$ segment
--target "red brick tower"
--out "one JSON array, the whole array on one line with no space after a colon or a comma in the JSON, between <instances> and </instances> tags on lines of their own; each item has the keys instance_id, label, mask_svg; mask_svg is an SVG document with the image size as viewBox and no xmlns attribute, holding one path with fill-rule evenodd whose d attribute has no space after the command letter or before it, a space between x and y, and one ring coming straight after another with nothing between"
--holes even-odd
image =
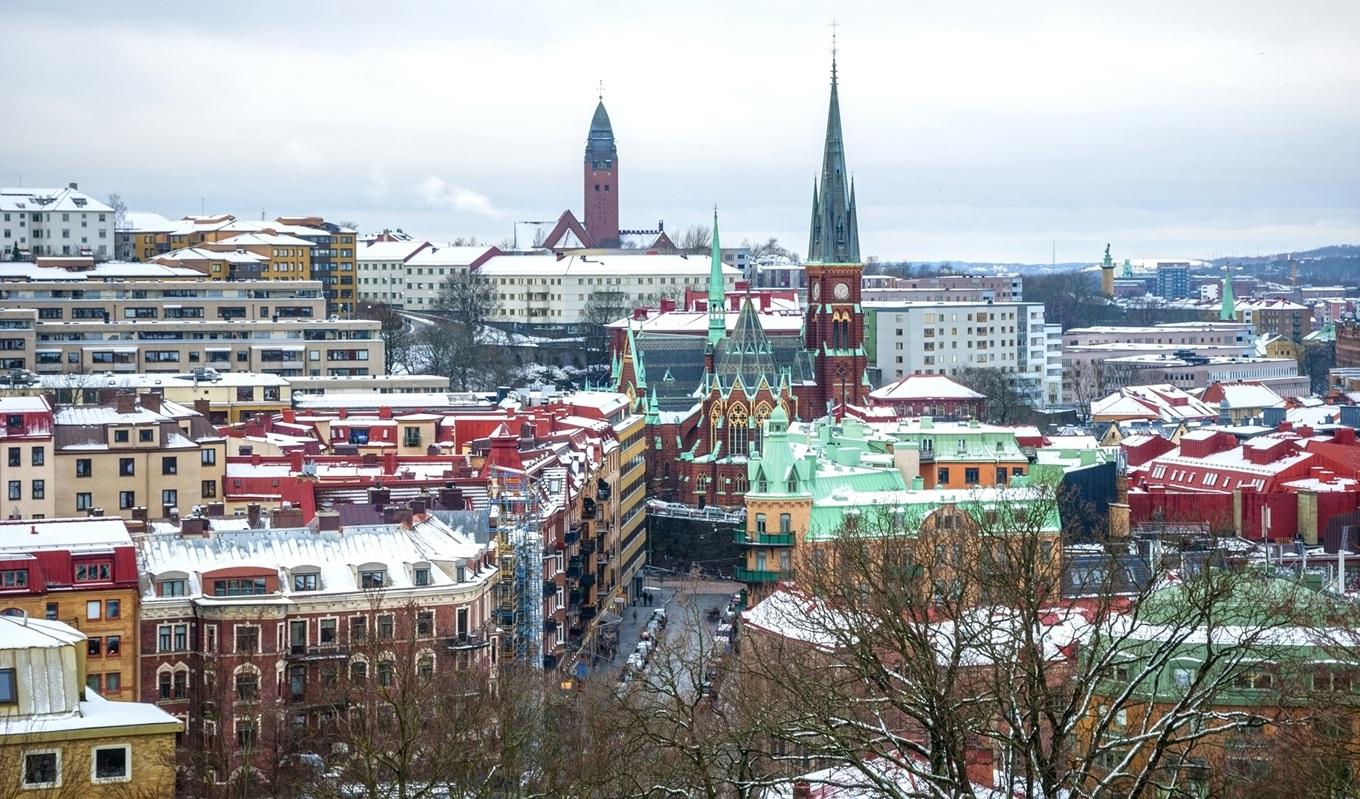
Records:
<instances>
[{"instance_id":1,"label":"red brick tower","mask_svg":"<svg viewBox=\"0 0 1360 799\"><path fill-rule=\"evenodd\" d=\"M584 226L594 245L600 247L616 247L619 242L618 155L610 120L601 98L593 116L586 144L584 160Z\"/></svg>"}]
</instances>

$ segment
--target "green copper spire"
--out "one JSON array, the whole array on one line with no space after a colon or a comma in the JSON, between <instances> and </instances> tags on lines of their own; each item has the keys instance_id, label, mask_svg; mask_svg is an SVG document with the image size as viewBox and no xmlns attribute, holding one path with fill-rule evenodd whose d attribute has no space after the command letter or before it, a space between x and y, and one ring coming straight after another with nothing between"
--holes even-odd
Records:
<instances>
[{"instance_id":1,"label":"green copper spire","mask_svg":"<svg viewBox=\"0 0 1360 799\"><path fill-rule=\"evenodd\" d=\"M725 292L723 280L717 209L715 205L711 244L711 268L708 289L708 312L709 316L708 343L715 346L722 340L725 334Z\"/></svg>"},{"instance_id":2,"label":"green copper spire","mask_svg":"<svg viewBox=\"0 0 1360 799\"><path fill-rule=\"evenodd\" d=\"M814 263L858 264L860 259L855 202L846 165L838 93L838 80L835 58L833 54L830 97L824 146L823 161L820 183L815 183L809 246L807 261Z\"/></svg>"},{"instance_id":3,"label":"green copper spire","mask_svg":"<svg viewBox=\"0 0 1360 799\"><path fill-rule=\"evenodd\" d=\"M1232 322L1236 320L1235 307L1235 301L1232 284L1232 280L1229 268L1225 265L1221 296L1220 321Z\"/></svg>"}]
</instances>

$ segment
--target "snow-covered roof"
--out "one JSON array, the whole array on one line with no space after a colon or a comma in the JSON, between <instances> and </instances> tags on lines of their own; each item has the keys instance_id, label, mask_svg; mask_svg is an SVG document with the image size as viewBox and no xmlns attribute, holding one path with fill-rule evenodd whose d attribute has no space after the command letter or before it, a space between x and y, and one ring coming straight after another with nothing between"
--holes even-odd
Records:
<instances>
[{"instance_id":1,"label":"snow-covered roof","mask_svg":"<svg viewBox=\"0 0 1360 799\"><path fill-rule=\"evenodd\" d=\"M708 324L708 312L684 311L670 311L652 315L645 319L635 320L625 317L607 324L611 328L623 328L631 326L635 333L691 333L697 335L706 333ZM757 310L755 314L766 334L797 334L801 329L803 322L801 314L797 312L779 311L770 312ZM725 329L729 332L734 331L740 314L736 311L728 311L725 315Z\"/></svg>"},{"instance_id":2,"label":"snow-covered roof","mask_svg":"<svg viewBox=\"0 0 1360 799\"><path fill-rule=\"evenodd\" d=\"M42 714L16 717L0 718L0 735L10 734L39 735L55 733L94 732L100 736L120 734L113 732L131 727L146 732L150 728L158 728L167 733L180 730L182 722L152 703L112 701L106 700L94 691L81 686L83 699L79 703L79 713Z\"/></svg>"},{"instance_id":3,"label":"snow-covered roof","mask_svg":"<svg viewBox=\"0 0 1360 799\"><path fill-rule=\"evenodd\" d=\"M87 638L82 632L60 621L51 621L32 617L0 615L0 649L18 649L57 648L74 644Z\"/></svg>"},{"instance_id":4,"label":"snow-covered roof","mask_svg":"<svg viewBox=\"0 0 1360 799\"><path fill-rule=\"evenodd\" d=\"M910 374L893 383L872 391L869 396L873 399L883 401L893 401L939 399L964 400L981 399L985 396L942 375Z\"/></svg>"},{"instance_id":5,"label":"snow-covered roof","mask_svg":"<svg viewBox=\"0 0 1360 799\"><path fill-rule=\"evenodd\" d=\"M482 245L470 246L432 245L411 256L407 262L408 266L441 267L468 267L475 261L487 253L492 248Z\"/></svg>"},{"instance_id":6,"label":"snow-covered roof","mask_svg":"<svg viewBox=\"0 0 1360 799\"><path fill-rule=\"evenodd\" d=\"M113 406L63 406L56 411L54 417L56 425L82 425L86 426L120 424L136 424L155 423L186 418L196 414L190 408L162 399L160 411L153 411L139 405L131 412L123 413Z\"/></svg>"},{"instance_id":7,"label":"snow-covered roof","mask_svg":"<svg viewBox=\"0 0 1360 799\"><path fill-rule=\"evenodd\" d=\"M364 263L371 262L399 262L404 261L422 248L427 247L427 242L421 241L409 240L405 241L376 241L355 250L357 261Z\"/></svg>"},{"instance_id":8,"label":"snow-covered roof","mask_svg":"<svg viewBox=\"0 0 1360 799\"><path fill-rule=\"evenodd\" d=\"M35 413L51 410L45 398L39 396L8 396L0 398L0 413Z\"/></svg>"},{"instance_id":9,"label":"snow-covered roof","mask_svg":"<svg viewBox=\"0 0 1360 799\"><path fill-rule=\"evenodd\" d=\"M14 188L0 188L0 210L34 212L99 212L110 213L114 209L73 187L55 188L40 188L16 187Z\"/></svg>"},{"instance_id":10,"label":"snow-covered roof","mask_svg":"<svg viewBox=\"0 0 1360 799\"><path fill-rule=\"evenodd\" d=\"M123 520L116 517L79 517L75 518L8 520L0 522L0 552L21 552L42 549L107 550L113 547L131 545L131 537Z\"/></svg>"},{"instance_id":11,"label":"snow-covered roof","mask_svg":"<svg viewBox=\"0 0 1360 799\"><path fill-rule=\"evenodd\" d=\"M154 212L128 211L124 215L123 225L118 231L123 232L154 233L170 232L179 227L181 223Z\"/></svg>"},{"instance_id":12,"label":"snow-covered roof","mask_svg":"<svg viewBox=\"0 0 1360 799\"><path fill-rule=\"evenodd\" d=\"M1283 400L1277 393L1260 383L1243 382L1241 383L1218 383L1199 392L1199 396L1211 405L1225 399L1230 409L1275 407Z\"/></svg>"},{"instance_id":13,"label":"snow-covered roof","mask_svg":"<svg viewBox=\"0 0 1360 799\"><path fill-rule=\"evenodd\" d=\"M172 572L190 575L189 597L203 596L202 574L220 569L251 567L285 571L306 567L320 573L320 589L298 593L307 597L361 592L359 568L371 563L385 570L385 589L416 588L410 568L413 564L460 564L479 558L487 545L477 543L474 531L455 529L434 516L424 516L409 527L397 524L349 527L339 534L315 532L309 528L215 531L205 538L184 537L174 534L151 533L137 541L143 571L151 576ZM456 573L435 568L429 572L429 586L439 589L457 584ZM284 597L293 596L292 580L281 579L278 588ZM158 600L149 592L142 602ZM480 579L480 572L464 578Z\"/></svg>"},{"instance_id":14,"label":"snow-covered roof","mask_svg":"<svg viewBox=\"0 0 1360 799\"><path fill-rule=\"evenodd\" d=\"M781 585L767 597L741 614L743 624L775 636L808 644L824 650L837 648L847 641L853 640L851 618L842 611L834 609L823 600L803 593L792 587Z\"/></svg>"},{"instance_id":15,"label":"snow-covered roof","mask_svg":"<svg viewBox=\"0 0 1360 799\"><path fill-rule=\"evenodd\" d=\"M30 262L0 262L0 280L49 281L69 281L156 278L202 278L203 274L195 270L152 263L121 262L112 261L94 264L90 269L70 270L57 267L42 267Z\"/></svg>"},{"instance_id":16,"label":"snow-covered roof","mask_svg":"<svg viewBox=\"0 0 1360 799\"><path fill-rule=\"evenodd\" d=\"M314 247L313 243L301 238L286 234L262 232L248 232L219 241L221 245L240 247L251 246Z\"/></svg>"},{"instance_id":17,"label":"snow-covered roof","mask_svg":"<svg viewBox=\"0 0 1360 799\"><path fill-rule=\"evenodd\" d=\"M259 263L266 262L269 258L258 254L239 249L224 251L214 250L201 247L189 247L156 256L157 259L190 261L195 260L214 260L232 263Z\"/></svg>"}]
</instances>

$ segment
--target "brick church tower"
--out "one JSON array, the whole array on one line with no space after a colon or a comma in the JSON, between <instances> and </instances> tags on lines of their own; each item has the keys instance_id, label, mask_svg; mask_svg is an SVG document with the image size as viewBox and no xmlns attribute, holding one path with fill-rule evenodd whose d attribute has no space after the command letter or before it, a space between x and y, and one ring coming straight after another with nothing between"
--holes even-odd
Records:
<instances>
[{"instance_id":1,"label":"brick church tower","mask_svg":"<svg viewBox=\"0 0 1360 799\"><path fill-rule=\"evenodd\" d=\"M617 247L619 242L618 155L610 120L601 98L592 118L584 155L584 226L596 247Z\"/></svg>"},{"instance_id":2,"label":"brick church tower","mask_svg":"<svg viewBox=\"0 0 1360 799\"><path fill-rule=\"evenodd\" d=\"M824 145L824 159L820 181L814 183L809 249L805 267L808 286L808 306L804 323L805 344L814 357L817 388L815 401L799 415L816 416L825 413L829 405L864 405L869 388L866 375L867 359L863 344L864 322L861 301L862 266L860 259L854 186L846 170L838 95L836 64L833 56L829 112Z\"/></svg>"}]
</instances>

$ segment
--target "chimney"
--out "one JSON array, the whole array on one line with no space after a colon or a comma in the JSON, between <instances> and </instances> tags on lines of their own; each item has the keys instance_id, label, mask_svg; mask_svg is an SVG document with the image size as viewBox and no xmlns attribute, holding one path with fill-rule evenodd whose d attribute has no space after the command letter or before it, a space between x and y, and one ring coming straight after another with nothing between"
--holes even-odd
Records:
<instances>
[{"instance_id":1,"label":"chimney","mask_svg":"<svg viewBox=\"0 0 1360 799\"><path fill-rule=\"evenodd\" d=\"M317 510L316 517L319 532L339 532L341 528L339 512L333 509Z\"/></svg>"},{"instance_id":2,"label":"chimney","mask_svg":"<svg viewBox=\"0 0 1360 799\"><path fill-rule=\"evenodd\" d=\"M426 498L422 497L410 499L409 506L412 516L425 514L427 510Z\"/></svg>"},{"instance_id":3,"label":"chimney","mask_svg":"<svg viewBox=\"0 0 1360 799\"><path fill-rule=\"evenodd\" d=\"M238 456L253 456L253 445L249 444L241 444L238 449Z\"/></svg>"},{"instance_id":4,"label":"chimney","mask_svg":"<svg viewBox=\"0 0 1360 799\"><path fill-rule=\"evenodd\" d=\"M143 408L152 412L159 413L161 409L161 397L151 392L147 392L140 395L140 403Z\"/></svg>"},{"instance_id":5,"label":"chimney","mask_svg":"<svg viewBox=\"0 0 1360 799\"><path fill-rule=\"evenodd\" d=\"M145 507L138 506L131 509L131 516L134 521L146 522L147 518L147 511Z\"/></svg>"},{"instance_id":6,"label":"chimney","mask_svg":"<svg viewBox=\"0 0 1360 799\"><path fill-rule=\"evenodd\" d=\"M104 516L104 509L101 507L95 507L90 509L88 513L89 517L94 518L99 518Z\"/></svg>"},{"instance_id":7,"label":"chimney","mask_svg":"<svg viewBox=\"0 0 1360 799\"><path fill-rule=\"evenodd\" d=\"M286 423L294 423L296 417L294 409L290 408L282 409L281 416L282 421Z\"/></svg>"},{"instance_id":8,"label":"chimney","mask_svg":"<svg viewBox=\"0 0 1360 799\"><path fill-rule=\"evenodd\" d=\"M209 400L205 399L195 399L193 402L193 410L200 415L206 418L211 418L211 404Z\"/></svg>"},{"instance_id":9,"label":"chimney","mask_svg":"<svg viewBox=\"0 0 1360 799\"><path fill-rule=\"evenodd\" d=\"M805 779L799 778L792 781L792 799L811 799L812 795L810 782Z\"/></svg>"},{"instance_id":10,"label":"chimney","mask_svg":"<svg viewBox=\"0 0 1360 799\"><path fill-rule=\"evenodd\" d=\"M224 503L209 503L206 507L205 512L206 516L213 517L222 517L225 513L225 508Z\"/></svg>"},{"instance_id":11,"label":"chimney","mask_svg":"<svg viewBox=\"0 0 1360 799\"><path fill-rule=\"evenodd\" d=\"M111 406L115 405L118 392L116 388L108 387L99 387L96 393L97 401L100 406Z\"/></svg>"},{"instance_id":12,"label":"chimney","mask_svg":"<svg viewBox=\"0 0 1360 799\"><path fill-rule=\"evenodd\" d=\"M69 189L74 190L78 190L78 183L73 181L68 184Z\"/></svg>"},{"instance_id":13,"label":"chimney","mask_svg":"<svg viewBox=\"0 0 1360 799\"><path fill-rule=\"evenodd\" d=\"M290 465L290 470L295 476L303 471L303 452L295 450L289 453Z\"/></svg>"},{"instance_id":14,"label":"chimney","mask_svg":"<svg viewBox=\"0 0 1360 799\"><path fill-rule=\"evenodd\" d=\"M302 509L285 503L284 507L275 508L270 514L270 527L274 529L291 528L298 528L304 526Z\"/></svg>"},{"instance_id":15,"label":"chimney","mask_svg":"<svg viewBox=\"0 0 1360 799\"><path fill-rule=\"evenodd\" d=\"M378 418L384 420L392 418L392 410L390 406L382 406L378 408Z\"/></svg>"},{"instance_id":16,"label":"chimney","mask_svg":"<svg viewBox=\"0 0 1360 799\"><path fill-rule=\"evenodd\" d=\"M380 486L371 486L367 491L369 503L374 506L383 506L390 502L391 496L390 489Z\"/></svg>"},{"instance_id":17,"label":"chimney","mask_svg":"<svg viewBox=\"0 0 1360 799\"><path fill-rule=\"evenodd\" d=\"M180 521L180 538L206 538L208 530L207 519L200 517L188 517Z\"/></svg>"},{"instance_id":18,"label":"chimney","mask_svg":"<svg viewBox=\"0 0 1360 799\"><path fill-rule=\"evenodd\" d=\"M261 506L257 503L250 503L247 507L247 518L249 526L253 529L257 529L261 527Z\"/></svg>"},{"instance_id":19,"label":"chimney","mask_svg":"<svg viewBox=\"0 0 1360 799\"><path fill-rule=\"evenodd\" d=\"M169 520L173 525L180 521L179 511L177 506L169 505L163 505L163 517Z\"/></svg>"},{"instance_id":20,"label":"chimney","mask_svg":"<svg viewBox=\"0 0 1360 799\"><path fill-rule=\"evenodd\" d=\"M135 412L136 408L136 396L129 392L120 392L116 395L115 402L115 407L118 414L131 414Z\"/></svg>"},{"instance_id":21,"label":"chimney","mask_svg":"<svg viewBox=\"0 0 1360 799\"><path fill-rule=\"evenodd\" d=\"M342 420L347 418L347 409L342 407L338 409L338 413L337 418Z\"/></svg>"}]
</instances>

